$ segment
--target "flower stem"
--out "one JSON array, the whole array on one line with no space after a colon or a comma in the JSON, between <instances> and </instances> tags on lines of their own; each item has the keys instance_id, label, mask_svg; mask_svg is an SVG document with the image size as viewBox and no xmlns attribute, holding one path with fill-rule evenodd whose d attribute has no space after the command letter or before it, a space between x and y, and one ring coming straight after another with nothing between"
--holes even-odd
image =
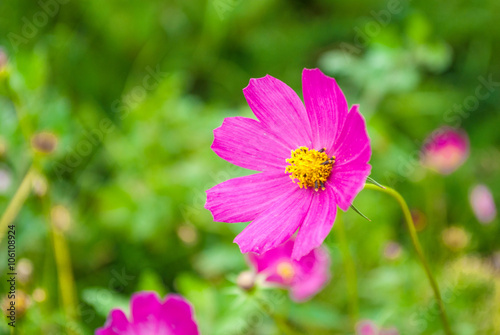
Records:
<instances>
[{"instance_id":1,"label":"flower stem","mask_svg":"<svg viewBox=\"0 0 500 335\"><path fill-rule=\"evenodd\" d=\"M8 226L14 221L23 205L30 193L32 184L32 180L35 175L35 171L33 167L30 167L21 184L17 190L2 216L0 219L0 242L2 241L3 237Z\"/></svg>"},{"instance_id":2,"label":"flower stem","mask_svg":"<svg viewBox=\"0 0 500 335\"><path fill-rule=\"evenodd\" d=\"M419 241L412 217L409 209L403 197L394 189L387 187L384 189L372 184L365 184L364 189L374 190L385 193L393 197L399 204L403 212L407 226L409 230L412 242L432 288L435 298L438 303L440 313L440 317L442 321L444 330L447 335L451 335L452 334L451 330L438 285L434 278L423 252L421 245Z\"/></svg>"},{"instance_id":3,"label":"flower stem","mask_svg":"<svg viewBox=\"0 0 500 335\"><path fill-rule=\"evenodd\" d=\"M346 278L347 290L349 301L349 310L352 323L355 324L359 317L358 297L357 282L356 268L351 255L348 244L343 220L341 211L339 211L336 220L335 225L337 228L337 236L339 240L339 246L341 250L344 262L344 269Z\"/></svg>"},{"instance_id":4,"label":"flower stem","mask_svg":"<svg viewBox=\"0 0 500 335\"><path fill-rule=\"evenodd\" d=\"M65 237L63 232L52 223L52 239L59 283L59 288L64 312L67 319L67 325L69 325L77 319L77 312L75 295L76 289L74 283L74 278L72 272L69 251ZM68 334L76 334L71 328L67 327Z\"/></svg>"}]
</instances>

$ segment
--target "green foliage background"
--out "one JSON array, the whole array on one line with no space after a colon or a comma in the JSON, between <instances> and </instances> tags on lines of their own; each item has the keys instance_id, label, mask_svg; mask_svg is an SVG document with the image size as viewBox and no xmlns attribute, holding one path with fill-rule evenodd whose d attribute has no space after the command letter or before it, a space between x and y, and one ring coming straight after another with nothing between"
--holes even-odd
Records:
<instances>
[{"instance_id":1,"label":"green foliage background","mask_svg":"<svg viewBox=\"0 0 500 335\"><path fill-rule=\"evenodd\" d=\"M24 315L18 315L18 334L90 334L104 323L110 308L127 305L131 293L144 289L183 294L193 303L202 334L280 334L273 321L234 285L235 277L248 266L232 239L246 224L213 223L210 213L203 208L206 189L224 180L251 173L219 159L210 149L213 131L226 116L252 116L241 91L251 79L269 74L285 81L301 95L301 69L318 67L338 80L350 105L360 103L373 144L372 177L401 191L411 207L425 214L427 225L419 235L442 290L455 334L500 334L500 276L492 257L499 252L499 219L482 226L472 214L467 195L476 183L488 184L498 204L500 153L500 97L498 84L468 112L465 106L484 80L500 81L499 1L348 1L210 0L175 1L19 0L0 3L0 45L8 56L8 63L0 73L0 168L10 175L11 185L0 194L0 213L4 211L32 163L47 191L30 195L16 219L18 259L30 259L34 269L30 279L17 286L32 300ZM360 311L359 319L370 319L385 327L396 326L402 334L442 334L430 288L414 253L399 209L392 199L374 192L363 190L354 203L373 221L369 223L350 211L343 215L349 246L357 269ZM349 314L344 263L335 226L325 243L332 256L332 279L329 285L309 303L293 304L283 292L266 290L258 293L273 301L274 311L304 334L354 334L353 321ZM417 155L427 135L442 125L462 127L470 136L471 152L466 164L446 178L421 168ZM71 226L63 232L71 262L79 315L74 322L63 310L51 230L51 207L61 205L71 213ZM33 135L44 130L58 136L57 150L48 156L34 152L30 143ZM460 226L469 237L469 243L458 251L444 246L441 232L448 226ZM402 256L392 261L383 257L383 246L392 239L402 245ZM36 289L43 289L47 297L39 302L31 296ZM6 274L7 256L1 256L0 269ZM8 334L10 328L2 320L0 333ZM2 278L1 293L8 288ZM155 81L144 81L153 72ZM4 238L0 250L7 250Z\"/></svg>"}]
</instances>

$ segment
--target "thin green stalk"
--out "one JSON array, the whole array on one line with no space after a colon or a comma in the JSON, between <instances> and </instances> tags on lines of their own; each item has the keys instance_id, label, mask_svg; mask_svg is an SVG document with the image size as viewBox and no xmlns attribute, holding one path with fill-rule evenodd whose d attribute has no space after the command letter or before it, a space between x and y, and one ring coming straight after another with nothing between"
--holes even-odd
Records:
<instances>
[{"instance_id":1,"label":"thin green stalk","mask_svg":"<svg viewBox=\"0 0 500 335\"><path fill-rule=\"evenodd\" d=\"M8 226L14 221L23 205L29 195L32 188L32 180L35 175L35 171L33 167L30 167L22 182L7 207L5 211L0 219L0 243L3 238Z\"/></svg>"},{"instance_id":2,"label":"thin green stalk","mask_svg":"<svg viewBox=\"0 0 500 335\"><path fill-rule=\"evenodd\" d=\"M63 232L52 223L52 238L54 250L54 255L56 263L60 291L63 308L65 315L66 315L68 324L72 321L75 321L77 313L75 293L76 291L71 265L69 250ZM70 328L66 329L70 334L74 334L74 331Z\"/></svg>"},{"instance_id":3,"label":"thin green stalk","mask_svg":"<svg viewBox=\"0 0 500 335\"><path fill-rule=\"evenodd\" d=\"M349 310L352 323L355 324L359 318L359 314L357 280L356 270L354 262L351 254L349 248L348 244L343 220L341 212L338 212L335 224L337 228L336 236L338 237L339 241L339 246L341 250L342 254L345 275L346 277L347 290L349 301Z\"/></svg>"},{"instance_id":4,"label":"thin green stalk","mask_svg":"<svg viewBox=\"0 0 500 335\"><path fill-rule=\"evenodd\" d=\"M374 190L385 193L393 197L399 204L403 212L407 226L409 230L412 242L430 283L435 297L438 303L440 313L440 317L442 321L444 330L447 335L451 335L452 334L448 319L441 296L439 288L435 279L434 278L423 252L414 224L410 211L403 197L394 189L387 187L384 189L372 184L365 184L364 188L367 189Z\"/></svg>"}]
</instances>

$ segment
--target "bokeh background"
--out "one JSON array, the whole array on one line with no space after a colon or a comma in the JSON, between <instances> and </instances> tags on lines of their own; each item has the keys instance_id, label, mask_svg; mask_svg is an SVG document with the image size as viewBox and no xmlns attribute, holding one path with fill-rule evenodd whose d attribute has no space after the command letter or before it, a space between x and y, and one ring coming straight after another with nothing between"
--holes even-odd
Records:
<instances>
[{"instance_id":1,"label":"bokeh background","mask_svg":"<svg viewBox=\"0 0 500 335\"><path fill-rule=\"evenodd\" d=\"M347 1L211 0L174 1L20 0L0 3L0 209L2 215L27 174L30 182L20 189L27 197L15 220L17 234L18 302L17 334L90 334L104 323L107 314L112 307L127 307L131 293L141 290L181 293L193 303L202 334L281 334L270 317L243 298L245 294L234 285L236 276L248 267L233 238L246 224L216 223L204 207L206 189L229 178L252 173L221 160L210 149L214 130L227 116L252 116L241 91L251 79L269 74L286 82L301 95L301 69L318 67L338 81L350 105L357 103L366 119L373 147L372 178L399 190L412 208L423 247L440 286L455 334L500 334L500 231L498 217L483 224L474 216L469 199L471 190L477 183L488 186L498 204L500 153L500 34L498 1ZM273 308L302 334L353 334L356 321L369 318L382 327L396 327L401 334L443 334L432 292L413 249L398 205L386 195L365 189L355 200L356 206L373 221L369 222L349 210L343 217L348 248L356 269L359 312L350 309L343 252L336 225L325 242L331 255L333 276L328 286L309 302L298 304L291 302L284 291ZM460 127L470 138L470 155L463 165L447 176L421 166L419 153L427 136L441 126ZM1 293L6 292L7 246L4 231L0 245ZM0 333L10 334L6 319L0 323Z\"/></svg>"}]
</instances>

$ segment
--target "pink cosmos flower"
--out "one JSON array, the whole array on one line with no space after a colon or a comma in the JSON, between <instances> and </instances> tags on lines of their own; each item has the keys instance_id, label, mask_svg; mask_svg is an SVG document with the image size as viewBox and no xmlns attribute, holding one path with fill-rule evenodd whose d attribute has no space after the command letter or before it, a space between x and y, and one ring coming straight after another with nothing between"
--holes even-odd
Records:
<instances>
[{"instance_id":1,"label":"pink cosmos flower","mask_svg":"<svg viewBox=\"0 0 500 335\"><path fill-rule=\"evenodd\" d=\"M0 46L0 72L2 72L6 66L8 62L8 58L7 54L4 49Z\"/></svg>"},{"instance_id":2,"label":"pink cosmos flower","mask_svg":"<svg viewBox=\"0 0 500 335\"><path fill-rule=\"evenodd\" d=\"M199 335L198 327L193 317L193 310L190 304L181 296L173 294L169 294L163 302L155 292L140 292L133 295L131 301L131 313L130 318L126 317L123 311L116 309L111 311L105 326L96 330L96 335L149 335L153 334L164 335Z\"/></svg>"},{"instance_id":3,"label":"pink cosmos flower","mask_svg":"<svg viewBox=\"0 0 500 335\"><path fill-rule=\"evenodd\" d=\"M345 97L334 79L324 75L319 69L304 69L302 76L304 103L291 88L279 80L270 76L251 80L248 86L243 90L245 97L257 120L243 117L227 117L220 128L215 129L212 148L217 155L233 164L261 172L253 175L232 179L215 186L207 191L207 201L205 207L211 211L215 221L224 222L242 222L253 221L233 240L239 245L241 252L263 253L278 246L286 241L299 229L292 253L292 258L299 259L321 244L333 226L338 205L345 212L351 205L353 200L362 188L372 167L368 164L371 154L371 147L364 120L355 104L349 111Z\"/></svg>"},{"instance_id":4,"label":"pink cosmos flower","mask_svg":"<svg viewBox=\"0 0 500 335\"><path fill-rule=\"evenodd\" d=\"M496 218L497 212L494 200L491 192L488 187L482 184L479 184L474 187L471 192L469 198L471 206L475 215L479 222L486 224L492 222Z\"/></svg>"},{"instance_id":5,"label":"pink cosmos flower","mask_svg":"<svg viewBox=\"0 0 500 335\"><path fill-rule=\"evenodd\" d=\"M253 253L248 254L248 261L258 274L264 275L266 282L274 284L280 287L289 289L292 300L299 302L304 301L310 298L320 291L326 284L330 278L330 258L328 252L322 247L317 248L312 250L298 261L291 258L295 241L292 239L285 243L260 255Z\"/></svg>"},{"instance_id":6,"label":"pink cosmos flower","mask_svg":"<svg viewBox=\"0 0 500 335\"><path fill-rule=\"evenodd\" d=\"M359 321L356 325L356 335L399 335L398 329L394 328L382 329L376 324L372 321L368 320L361 320L363 321Z\"/></svg>"},{"instance_id":7,"label":"pink cosmos flower","mask_svg":"<svg viewBox=\"0 0 500 335\"><path fill-rule=\"evenodd\" d=\"M444 126L432 133L425 141L425 143L422 149L421 161L423 165L444 175L450 174L460 167L465 162L469 155L469 140L467 134L463 131L446 126Z\"/></svg>"}]
</instances>

